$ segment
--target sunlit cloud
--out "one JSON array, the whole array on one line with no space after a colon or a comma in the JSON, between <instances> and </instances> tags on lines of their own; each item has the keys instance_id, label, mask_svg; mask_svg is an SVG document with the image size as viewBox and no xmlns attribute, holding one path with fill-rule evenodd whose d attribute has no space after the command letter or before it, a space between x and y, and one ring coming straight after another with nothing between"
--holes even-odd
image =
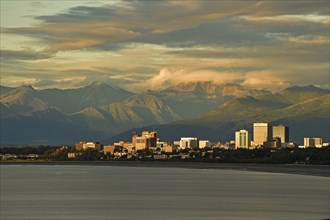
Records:
<instances>
[{"instance_id":1,"label":"sunlit cloud","mask_svg":"<svg viewBox=\"0 0 330 220\"><path fill-rule=\"evenodd\" d=\"M240 17L242 18L249 21L260 22L285 22L290 23L295 22L306 21L324 24L327 24L329 20L330 15L322 15L312 14L308 14L306 15L279 15L267 17L254 17L244 16Z\"/></svg>"},{"instance_id":2,"label":"sunlit cloud","mask_svg":"<svg viewBox=\"0 0 330 220\"><path fill-rule=\"evenodd\" d=\"M296 84L313 84L324 85L328 84L329 52L329 27L330 23L328 1L314 1L160 1L121 1L90 3L76 1L65 8L61 4L61 10L47 14L42 11L50 8L50 2L45 1L19 5L15 3L20 15L35 19L32 24L7 22L8 26L1 24L1 83L5 85L17 85L30 83L39 88L55 87L68 88L82 86L98 80L136 91L150 89L159 90L180 82L212 80L219 83L238 83L245 86L277 89ZM22 6L30 8L24 11ZM5 7L11 6L8 1ZM22 22L21 18L16 22ZM36 9L31 11L31 7Z\"/></svg>"}]
</instances>

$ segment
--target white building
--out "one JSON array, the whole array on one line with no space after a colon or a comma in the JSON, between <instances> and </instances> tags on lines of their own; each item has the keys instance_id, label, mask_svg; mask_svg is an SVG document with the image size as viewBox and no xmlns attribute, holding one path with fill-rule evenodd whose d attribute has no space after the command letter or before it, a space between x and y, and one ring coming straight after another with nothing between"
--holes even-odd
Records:
<instances>
[{"instance_id":1,"label":"white building","mask_svg":"<svg viewBox=\"0 0 330 220\"><path fill-rule=\"evenodd\" d=\"M248 131L246 130L241 130L236 132L235 133L235 147L238 148L250 148L251 146L250 136Z\"/></svg>"},{"instance_id":2,"label":"white building","mask_svg":"<svg viewBox=\"0 0 330 220\"><path fill-rule=\"evenodd\" d=\"M200 149L207 147L210 147L211 146L211 142L208 140L199 140L199 145L198 145Z\"/></svg>"},{"instance_id":3,"label":"white building","mask_svg":"<svg viewBox=\"0 0 330 220\"><path fill-rule=\"evenodd\" d=\"M307 137L305 138L304 139L304 146L307 147L322 147L323 143L323 142L322 138L315 138Z\"/></svg>"},{"instance_id":4,"label":"white building","mask_svg":"<svg viewBox=\"0 0 330 220\"><path fill-rule=\"evenodd\" d=\"M198 148L198 141L197 137L182 137L180 141L180 149L184 149L188 148L189 149L194 148Z\"/></svg>"}]
</instances>

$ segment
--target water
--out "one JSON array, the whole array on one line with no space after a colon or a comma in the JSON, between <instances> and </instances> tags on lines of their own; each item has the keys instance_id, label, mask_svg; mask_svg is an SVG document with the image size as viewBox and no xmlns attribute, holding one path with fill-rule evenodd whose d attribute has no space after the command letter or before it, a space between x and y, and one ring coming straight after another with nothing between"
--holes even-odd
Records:
<instances>
[{"instance_id":1,"label":"water","mask_svg":"<svg viewBox=\"0 0 330 220\"><path fill-rule=\"evenodd\" d=\"M251 219L255 220L288 219L322 219L329 218L329 178L323 177L242 171L169 168L128 167L55 165L1 165L1 220L13 219L54 220L64 219L69 220L103 220L107 219L116 220L153 220L157 219L172 220L211 220L219 219L232 220Z\"/></svg>"}]
</instances>

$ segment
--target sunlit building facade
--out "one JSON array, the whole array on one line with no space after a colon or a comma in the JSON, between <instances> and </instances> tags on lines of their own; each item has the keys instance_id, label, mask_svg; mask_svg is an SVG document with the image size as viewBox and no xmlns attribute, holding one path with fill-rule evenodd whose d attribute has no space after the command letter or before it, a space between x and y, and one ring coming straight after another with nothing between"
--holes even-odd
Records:
<instances>
[{"instance_id":1,"label":"sunlit building facade","mask_svg":"<svg viewBox=\"0 0 330 220\"><path fill-rule=\"evenodd\" d=\"M198 141L197 137L182 137L180 141L180 149L193 149L198 148Z\"/></svg>"},{"instance_id":2,"label":"sunlit building facade","mask_svg":"<svg viewBox=\"0 0 330 220\"><path fill-rule=\"evenodd\" d=\"M273 126L272 129L272 138L280 138L281 140L282 145L284 143L289 143L289 127L282 125L276 125L278 126Z\"/></svg>"},{"instance_id":3,"label":"sunlit building facade","mask_svg":"<svg viewBox=\"0 0 330 220\"><path fill-rule=\"evenodd\" d=\"M253 133L254 145L257 146L262 146L264 142L268 141L268 139L272 137L272 127L267 123L254 123L253 126Z\"/></svg>"},{"instance_id":4,"label":"sunlit building facade","mask_svg":"<svg viewBox=\"0 0 330 220\"><path fill-rule=\"evenodd\" d=\"M315 138L309 137L305 137L304 140L304 146L307 147L322 147L323 143L323 142L322 138L317 138L313 137Z\"/></svg>"},{"instance_id":5,"label":"sunlit building facade","mask_svg":"<svg viewBox=\"0 0 330 220\"><path fill-rule=\"evenodd\" d=\"M235 147L238 148L250 148L251 146L250 136L248 131L246 130L241 130L236 132L235 133Z\"/></svg>"}]
</instances>

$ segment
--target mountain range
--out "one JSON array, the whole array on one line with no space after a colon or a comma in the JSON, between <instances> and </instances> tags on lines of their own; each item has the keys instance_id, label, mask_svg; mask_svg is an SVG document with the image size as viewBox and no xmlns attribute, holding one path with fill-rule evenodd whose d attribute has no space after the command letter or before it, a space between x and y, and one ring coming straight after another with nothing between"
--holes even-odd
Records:
<instances>
[{"instance_id":1,"label":"mountain range","mask_svg":"<svg viewBox=\"0 0 330 220\"><path fill-rule=\"evenodd\" d=\"M196 136L213 140L232 140L234 130L245 128L251 130L252 123L256 121L278 123L283 123L291 127L292 140L300 139L302 135L307 136L317 135L329 139L329 128L327 124L329 120L329 90L321 89L314 86L291 87L277 93L264 90L251 89L237 84L218 84L211 82L199 82L181 83L160 91L153 91L149 90L138 94L100 82L95 82L85 87L65 90L57 89L36 90L31 86L22 86L15 88L1 86L0 102L1 118L1 144L71 144L80 140L102 140L106 144L120 139L129 140L132 132L154 127L159 133L161 138L168 140L174 140L182 136Z\"/></svg>"}]
</instances>

